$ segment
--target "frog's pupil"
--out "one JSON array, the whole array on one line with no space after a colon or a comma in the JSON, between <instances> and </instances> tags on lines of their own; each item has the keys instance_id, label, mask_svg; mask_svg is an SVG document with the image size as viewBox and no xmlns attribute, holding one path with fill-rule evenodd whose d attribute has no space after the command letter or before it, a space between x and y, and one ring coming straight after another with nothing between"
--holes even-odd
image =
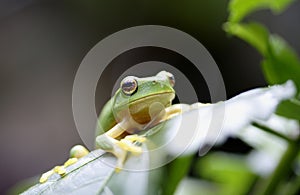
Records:
<instances>
[{"instance_id":1,"label":"frog's pupil","mask_svg":"<svg viewBox=\"0 0 300 195\"><path fill-rule=\"evenodd\" d=\"M124 90L129 91L133 88L134 83L129 81L127 82L125 82L123 86Z\"/></svg>"}]
</instances>

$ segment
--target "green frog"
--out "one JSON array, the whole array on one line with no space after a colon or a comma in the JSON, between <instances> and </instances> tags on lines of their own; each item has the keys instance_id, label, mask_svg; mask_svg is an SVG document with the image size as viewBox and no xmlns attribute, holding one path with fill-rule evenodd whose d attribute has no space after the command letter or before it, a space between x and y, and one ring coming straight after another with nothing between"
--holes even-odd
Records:
<instances>
[{"instance_id":1,"label":"green frog","mask_svg":"<svg viewBox=\"0 0 300 195\"><path fill-rule=\"evenodd\" d=\"M172 105L172 101L175 96L175 92L173 88L175 84L175 78L170 72L162 71L156 75L151 77L140 78L133 76L128 76L123 79L120 84L120 88L116 92L114 96L107 102L100 113L96 132L95 147L97 149L101 149L114 155L117 159L116 171L120 171L122 168L128 152L139 154L143 151L136 143L144 142L146 138L137 134L150 128L182 112L182 106L178 104L176 105ZM82 146L77 145L72 148L70 152L70 159L62 166L57 166L53 169L43 174L40 180L41 183L45 182L51 174L56 173L63 175L65 174L65 168L76 162L80 158L88 154L88 150Z\"/></svg>"}]
</instances>

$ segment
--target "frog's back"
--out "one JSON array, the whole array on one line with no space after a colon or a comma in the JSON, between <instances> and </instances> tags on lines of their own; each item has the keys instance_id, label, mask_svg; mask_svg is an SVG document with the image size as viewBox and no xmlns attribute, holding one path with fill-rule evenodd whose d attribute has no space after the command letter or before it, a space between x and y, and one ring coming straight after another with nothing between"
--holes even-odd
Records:
<instances>
[{"instance_id":1,"label":"frog's back","mask_svg":"<svg viewBox=\"0 0 300 195\"><path fill-rule=\"evenodd\" d=\"M98 119L98 123L96 131L96 136L97 136L111 129L116 123L116 121L113 114L112 109L112 104L113 102L111 98L104 106L100 114Z\"/></svg>"}]
</instances>

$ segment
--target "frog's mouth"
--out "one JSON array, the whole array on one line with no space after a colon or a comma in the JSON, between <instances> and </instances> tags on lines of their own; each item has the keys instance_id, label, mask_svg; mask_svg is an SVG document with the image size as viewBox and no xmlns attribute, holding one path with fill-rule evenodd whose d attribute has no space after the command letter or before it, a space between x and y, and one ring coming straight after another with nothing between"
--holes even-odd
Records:
<instances>
[{"instance_id":1,"label":"frog's mouth","mask_svg":"<svg viewBox=\"0 0 300 195\"><path fill-rule=\"evenodd\" d=\"M173 92L164 92L162 93L158 93L137 99L131 102L130 105L131 106L139 106L143 107L147 105L149 106L154 103L157 102L163 104L165 106L169 105L174 98L175 98L175 93Z\"/></svg>"}]
</instances>

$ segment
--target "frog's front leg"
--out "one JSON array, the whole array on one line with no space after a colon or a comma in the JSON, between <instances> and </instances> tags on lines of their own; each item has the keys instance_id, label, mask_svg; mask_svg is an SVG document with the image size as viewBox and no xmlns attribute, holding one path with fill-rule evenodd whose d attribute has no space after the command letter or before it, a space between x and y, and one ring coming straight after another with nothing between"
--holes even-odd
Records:
<instances>
[{"instance_id":1,"label":"frog's front leg","mask_svg":"<svg viewBox=\"0 0 300 195\"><path fill-rule=\"evenodd\" d=\"M117 160L116 171L120 171L122 168L127 155L127 152L131 152L137 154L141 153L142 151L140 147L134 145L134 141L139 141L140 142L145 141L138 136L136 136L132 135L128 136L123 139L119 140L115 139L125 132L127 128L125 127L127 126L121 123L118 123L111 129L105 133L100 135L96 137L96 147L101 149L112 154L117 157Z\"/></svg>"}]
</instances>

